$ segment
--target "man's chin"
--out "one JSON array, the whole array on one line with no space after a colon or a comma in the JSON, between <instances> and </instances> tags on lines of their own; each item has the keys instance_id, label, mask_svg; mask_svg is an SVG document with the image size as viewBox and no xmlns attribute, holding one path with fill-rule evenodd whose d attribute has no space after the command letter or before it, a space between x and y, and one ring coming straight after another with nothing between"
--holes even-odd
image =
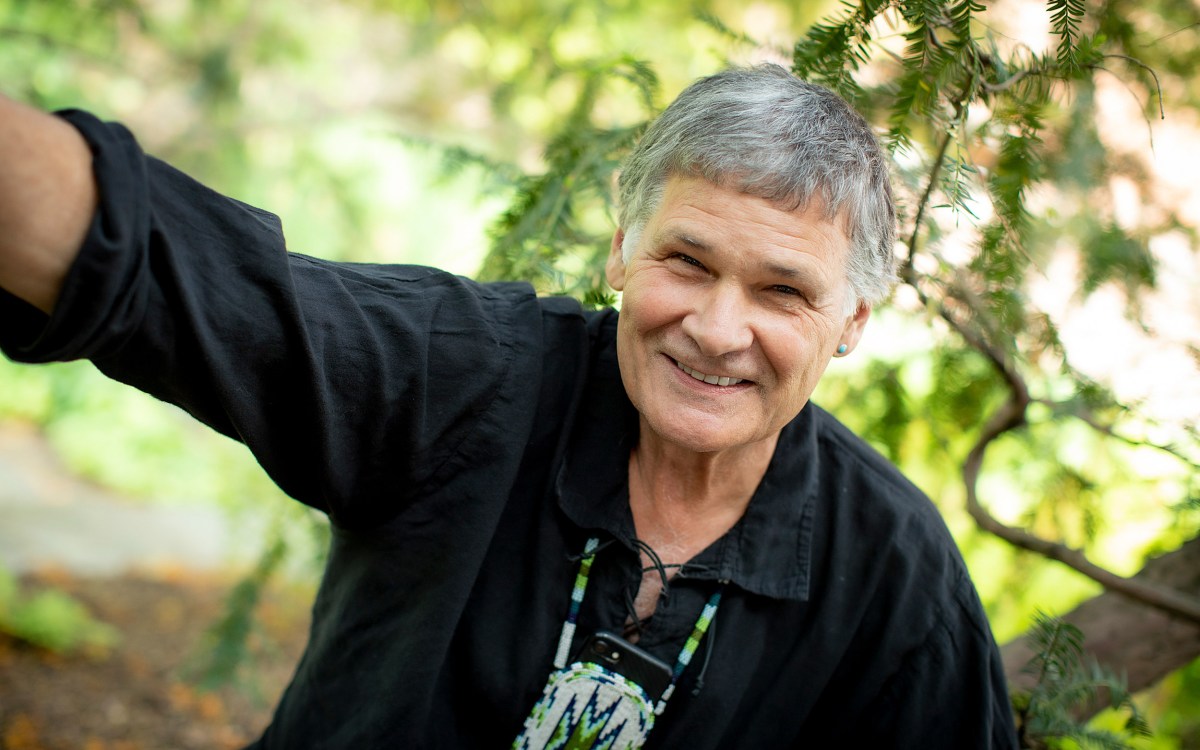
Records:
<instances>
[{"instance_id":1,"label":"man's chin","mask_svg":"<svg viewBox=\"0 0 1200 750\"><path fill-rule=\"evenodd\" d=\"M741 447L756 441L744 430L744 426L731 423L731 418L719 419L708 415L704 418L695 418L689 419L678 413L666 415L661 419L643 419L641 440L655 439L666 445L700 454L710 454ZM652 433L646 436L647 429Z\"/></svg>"}]
</instances>

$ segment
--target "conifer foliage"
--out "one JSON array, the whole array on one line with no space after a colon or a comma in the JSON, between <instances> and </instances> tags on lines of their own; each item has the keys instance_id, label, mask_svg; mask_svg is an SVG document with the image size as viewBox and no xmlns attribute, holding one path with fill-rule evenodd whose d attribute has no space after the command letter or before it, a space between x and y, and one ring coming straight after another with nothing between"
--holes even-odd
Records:
<instances>
[{"instance_id":1,"label":"conifer foliage","mask_svg":"<svg viewBox=\"0 0 1200 750\"><path fill-rule=\"evenodd\" d=\"M1123 680L1085 657L1082 632L1075 626L1038 612L1029 636L1034 645L1036 656L1025 669L1037 676L1035 686L1031 691L1014 696L1014 709L1018 719L1022 747L1047 749L1068 738L1087 748L1102 750L1117 750L1128 747L1124 737L1116 733L1082 726L1075 713L1081 705L1094 704L1105 698L1111 707L1129 712L1123 728L1127 737L1146 737L1151 735L1150 728L1136 706Z\"/></svg>"},{"instance_id":2,"label":"conifer foliage","mask_svg":"<svg viewBox=\"0 0 1200 750\"><path fill-rule=\"evenodd\" d=\"M1122 308L1123 321L1200 382L1200 344L1150 314L1156 297L1176 280L1156 244L1168 239L1195 268L1198 220L1151 180L1152 165L1188 156L1162 150L1164 126L1188 120L1200 107L1200 10L1195 3L1160 0L847 0L780 50L756 43L727 8L751 4L702 2L701 19L734 49L769 53L801 76L836 90L869 118L894 160L900 223L897 250L901 283L891 301L877 310L867 334L904 319L906 334L838 362L816 399L890 457L939 503L972 563L977 552L993 565L973 572L1002 641L1026 629L1034 606L1059 612L1103 586L1178 626L1200 627L1200 580L1128 574L1200 545L1200 416L1185 397L1165 408L1151 404L1151 391L1124 391L1089 365L1064 323L1063 310ZM676 59L691 42L675 6L548 0L504 4L367 0L301 3L302 12L278 0L167 3L138 0L81 0L72 4L0 0L1 72L7 91L46 108L83 105L107 83L123 106L90 105L116 120L153 112L137 129L155 154L232 194L251 197L274 160L282 163L298 205L287 225L293 248L353 260L391 260L356 254L371 233L363 179L326 168L336 131L311 139L312 126L360 103L355 97L325 101L290 75L348 33L361 49L312 65L348 92L354 79L379 87L370 104L415 142L464 124L477 126L442 150L448 165L487 171L483 192L509 200L492 225L480 279L528 279L544 294L573 294L591 305L619 304L600 275L612 234L614 171L651 118L671 97L669 70L616 50L636 49ZM1121 747L1146 728L1126 696L1154 680L1122 685L1120 659L1094 667L1088 635L1064 619L1040 618L1034 623L1032 671L1008 670L1022 690L1014 700L1026 747ZM81 437L79 395L108 393L78 369L0 371L0 413L25 415L46 400L44 423L61 419L78 443L104 443L103 482L116 476L111 424L130 417L95 419L101 439ZM215 629L211 663L196 667L203 680L227 680L236 674L262 583L282 565L283 546L271 544ZM213 476L241 499L275 497L256 468L168 473L188 487ZM1110 702L1128 725L1107 735L1078 722ZM1138 369L1141 359L1104 331L1105 354L1123 370ZM474 124L450 105L486 90L489 114ZM532 99L547 105L536 134L513 114ZM530 139L546 144L538 168L510 153ZM1114 105L1134 126L1113 136ZM272 190L259 202L282 215L286 210ZM140 440L161 452L168 467L170 440ZM1120 190L1132 193L1136 212L1121 208ZM505 82L475 86L484 69ZM356 11L372 22L339 28ZM581 43L583 28L604 42ZM1184 677L1200 679L1200 662Z\"/></svg>"}]
</instances>

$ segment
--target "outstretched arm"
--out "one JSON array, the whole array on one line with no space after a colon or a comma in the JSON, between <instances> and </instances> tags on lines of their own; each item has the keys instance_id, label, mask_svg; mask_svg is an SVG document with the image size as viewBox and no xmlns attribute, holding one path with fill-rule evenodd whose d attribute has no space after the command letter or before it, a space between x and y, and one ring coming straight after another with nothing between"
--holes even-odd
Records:
<instances>
[{"instance_id":1,"label":"outstretched arm","mask_svg":"<svg viewBox=\"0 0 1200 750\"><path fill-rule=\"evenodd\" d=\"M39 363L87 358L107 375L177 405L224 434L246 443L275 481L293 497L328 512L345 527L364 526L398 515L430 487L446 485L466 466L519 461L525 445L497 446L479 426L503 419L495 429L509 431L513 412L533 420L541 362L541 308L531 289L517 285L481 285L424 267L332 263L288 252L279 218L213 191L170 166L143 153L130 131L77 110L46 120L26 108L8 107L0 113L0 182L0 351L17 362ZM58 119L85 138L75 170L64 144L12 147L16 141L53 141ZM12 149L28 165L42 154L70 177L47 178L51 166L25 166L23 179L6 162ZM87 184L88 199L62 186ZM34 222L22 214L47 210L47 217ZM77 230L64 231L72 212ZM37 192L20 183L37 179ZM29 301L51 313L47 320ZM67 143L76 135L58 131ZM13 239L15 224L25 239Z\"/></svg>"},{"instance_id":2,"label":"outstretched arm","mask_svg":"<svg viewBox=\"0 0 1200 750\"><path fill-rule=\"evenodd\" d=\"M0 286L47 313L53 309L68 269L78 253L96 208L97 193L92 171L92 157L86 142L72 126L58 118L0 96Z\"/></svg>"}]
</instances>

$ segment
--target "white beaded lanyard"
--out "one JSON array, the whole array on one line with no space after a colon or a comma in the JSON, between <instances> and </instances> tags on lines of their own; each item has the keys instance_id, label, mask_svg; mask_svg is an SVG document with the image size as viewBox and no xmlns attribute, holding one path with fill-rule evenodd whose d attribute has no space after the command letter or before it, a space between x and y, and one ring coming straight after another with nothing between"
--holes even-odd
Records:
<instances>
[{"instance_id":1,"label":"white beaded lanyard","mask_svg":"<svg viewBox=\"0 0 1200 750\"><path fill-rule=\"evenodd\" d=\"M560 635L558 646L553 664L558 669L566 668L569 651L576 631L578 614L587 588L591 566L599 544L598 538L590 538L586 544L574 584L570 607ZM710 597L677 659L672 674L671 682L656 705L655 714L660 715L665 708L666 703L673 693L678 679L691 661L714 618L720 603L724 585L729 581L721 580L722 586Z\"/></svg>"}]
</instances>

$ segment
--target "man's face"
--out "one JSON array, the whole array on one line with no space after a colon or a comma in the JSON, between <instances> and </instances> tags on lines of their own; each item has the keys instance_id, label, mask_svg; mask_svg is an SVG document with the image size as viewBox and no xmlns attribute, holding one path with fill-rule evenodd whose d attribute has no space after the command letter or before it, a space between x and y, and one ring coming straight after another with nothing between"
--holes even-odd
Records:
<instances>
[{"instance_id":1,"label":"man's face","mask_svg":"<svg viewBox=\"0 0 1200 750\"><path fill-rule=\"evenodd\" d=\"M822 219L818 205L806 211L784 211L765 200L721 187L700 178L673 177L668 181L661 205L648 221L627 265L621 260L621 231L616 234L606 269L609 283L623 294L617 344L623 383L646 428L670 443L699 452L721 451L773 438L803 407L840 343L853 349L870 312L865 306L846 314L850 291L845 271L850 243L840 223Z\"/></svg>"}]
</instances>

